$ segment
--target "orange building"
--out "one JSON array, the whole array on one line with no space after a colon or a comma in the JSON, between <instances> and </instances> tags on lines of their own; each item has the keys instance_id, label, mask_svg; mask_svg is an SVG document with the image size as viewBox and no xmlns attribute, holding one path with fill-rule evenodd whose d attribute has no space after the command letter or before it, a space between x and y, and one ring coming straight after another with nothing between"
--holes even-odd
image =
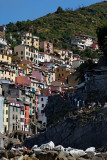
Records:
<instances>
[{"instance_id":1,"label":"orange building","mask_svg":"<svg viewBox=\"0 0 107 160\"><path fill-rule=\"evenodd\" d=\"M71 72L70 69L70 68L65 65L64 65L62 66L61 66L57 68L56 67L55 76L56 81L57 80L61 78L67 78L68 74L69 76Z\"/></svg>"}]
</instances>

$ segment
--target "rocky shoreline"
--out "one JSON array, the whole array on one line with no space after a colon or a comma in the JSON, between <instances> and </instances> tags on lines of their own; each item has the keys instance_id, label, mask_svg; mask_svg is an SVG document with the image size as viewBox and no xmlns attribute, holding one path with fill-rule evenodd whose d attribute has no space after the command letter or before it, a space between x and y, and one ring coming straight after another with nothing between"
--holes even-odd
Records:
<instances>
[{"instance_id":1,"label":"rocky shoreline","mask_svg":"<svg viewBox=\"0 0 107 160\"><path fill-rule=\"evenodd\" d=\"M36 145L33 146L31 150L25 147L19 146L21 147L15 146L10 149L11 150L2 149L1 147L0 152L0 160L107 160L107 152L100 152L95 149L95 147L91 147L86 149L85 151L80 149L75 149L70 147L64 148L64 147L60 145L56 146L55 145L51 140L49 143L43 144L39 147Z\"/></svg>"},{"instance_id":2,"label":"rocky shoreline","mask_svg":"<svg viewBox=\"0 0 107 160\"><path fill-rule=\"evenodd\" d=\"M0 150L0 160L106 160L107 158L107 152L97 153L95 156L92 152L88 152L86 155L77 157L78 158L74 158L73 156L61 151L50 151L44 150L36 152L36 153L32 151L18 150Z\"/></svg>"}]
</instances>

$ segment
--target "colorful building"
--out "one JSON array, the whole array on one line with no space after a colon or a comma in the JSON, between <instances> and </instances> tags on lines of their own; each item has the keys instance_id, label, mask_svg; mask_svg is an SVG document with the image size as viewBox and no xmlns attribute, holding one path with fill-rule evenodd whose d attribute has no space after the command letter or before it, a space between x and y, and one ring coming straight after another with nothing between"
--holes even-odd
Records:
<instances>
[{"instance_id":1,"label":"colorful building","mask_svg":"<svg viewBox=\"0 0 107 160\"><path fill-rule=\"evenodd\" d=\"M28 104L24 104L24 129L25 131L29 131L29 121L30 123L29 116L29 105Z\"/></svg>"},{"instance_id":2,"label":"colorful building","mask_svg":"<svg viewBox=\"0 0 107 160\"><path fill-rule=\"evenodd\" d=\"M1 76L3 76L0 78L7 80L12 81L10 82L15 82L15 79L16 75L15 71L12 71L8 69L3 69L5 70L1 70L2 74Z\"/></svg>"},{"instance_id":3,"label":"colorful building","mask_svg":"<svg viewBox=\"0 0 107 160\"><path fill-rule=\"evenodd\" d=\"M67 78L67 76L71 74L70 67L66 65L62 65L62 66L56 68L55 75L55 79L57 80L61 78Z\"/></svg>"},{"instance_id":4,"label":"colorful building","mask_svg":"<svg viewBox=\"0 0 107 160\"><path fill-rule=\"evenodd\" d=\"M0 62L5 62L9 64L11 64L12 59L10 55L7 55L0 52Z\"/></svg>"},{"instance_id":5,"label":"colorful building","mask_svg":"<svg viewBox=\"0 0 107 160\"><path fill-rule=\"evenodd\" d=\"M39 123L42 123L40 124L44 127L46 127L47 122L47 118L46 118L44 110L46 105L48 101L48 97L46 96L44 96L40 95L39 97L38 95L37 108L37 112L38 118L37 119Z\"/></svg>"},{"instance_id":6,"label":"colorful building","mask_svg":"<svg viewBox=\"0 0 107 160\"><path fill-rule=\"evenodd\" d=\"M9 106L9 102L10 101L6 100L4 102L4 113L3 111L4 115L3 128L3 132L6 133L8 132L8 112Z\"/></svg>"},{"instance_id":7,"label":"colorful building","mask_svg":"<svg viewBox=\"0 0 107 160\"><path fill-rule=\"evenodd\" d=\"M39 37L33 36L32 33L25 32L27 33L23 33L21 37L22 42L22 46L23 45L31 46L32 48L32 46L38 49L39 51Z\"/></svg>"},{"instance_id":8,"label":"colorful building","mask_svg":"<svg viewBox=\"0 0 107 160\"><path fill-rule=\"evenodd\" d=\"M30 74L32 70L32 68L30 66L31 62L27 60L22 60L18 65L18 67L23 69L23 71L24 69L26 74Z\"/></svg>"},{"instance_id":9,"label":"colorful building","mask_svg":"<svg viewBox=\"0 0 107 160\"><path fill-rule=\"evenodd\" d=\"M3 118L4 105L4 97L0 96L0 132L3 133L3 120L4 116Z\"/></svg>"},{"instance_id":10,"label":"colorful building","mask_svg":"<svg viewBox=\"0 0 107 160\"><path fill-rule=\"evenodd\" d=\"M21 60L26 60L31 61L37 64L38 64L38 49L33 48L28 46L23 45L19 45L15 47L14 46L14 51L18 56Z\"/></svg>"},{"instance_id":11,"label":"colorful building","mask_svg":"<svg viewBox=\"0 0 107 160\"><path fill-rule=\"evenodd\" d=\"M53 48L53 44L47 41L44 41L40 42L40 48L44 50L42 51L48 54L53 54L54 50Z\"/></svg>"}]
</instances>

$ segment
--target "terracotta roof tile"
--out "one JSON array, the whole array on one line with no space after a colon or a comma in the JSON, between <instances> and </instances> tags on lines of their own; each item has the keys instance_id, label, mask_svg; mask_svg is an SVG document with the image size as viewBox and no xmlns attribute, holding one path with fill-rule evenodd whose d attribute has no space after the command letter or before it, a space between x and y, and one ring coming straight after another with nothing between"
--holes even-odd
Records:
<instances>
[{"instance_id":1,"label":"terracotta roof tile","mask_svg":"<svg viewBox=\"0 0 107 160\"><path fill-rule=\"evenodd\" d=\"M28 76L17 76L19 77L15 77L15 82L19 84L23 84L29 86L31 82L31 81Z\"/></svg>"}]
</instances>

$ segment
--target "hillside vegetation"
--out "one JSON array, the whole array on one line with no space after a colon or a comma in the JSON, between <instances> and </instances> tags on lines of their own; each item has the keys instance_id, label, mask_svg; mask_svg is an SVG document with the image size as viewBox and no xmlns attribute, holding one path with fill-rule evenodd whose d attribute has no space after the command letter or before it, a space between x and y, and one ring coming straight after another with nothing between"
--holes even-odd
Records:
<instances>
[{"instance_id":1,"label":"hillside vegetation","mask_svg":"<svg viewBox=\"0 0 107 160\"><path fill-rule=\"evenodd\" d=\"M96 31L97 27L105 21L106 21L107 15L107 2L105 1L104 1L100 3L97 3L88 7L83 7L78 9L74 11L72 9L68 9L64 10L60 7L58 8L56 12L51 14L47 14L46 16L39 18L33 21L27 20L29 21L23 21L21 22L17 21L16 24L12 23L7 24L6 27L7 29L6 36L8 40L8 42L12 44L12 46L19 44L20 44L20 34L25 31L29 31L33 33L33 35L40 37L40 40L47 40L51 42L53 42L55 47L69 49L70 47L69 43L69 39L74 35L80 33L96 37ZM16 38L16 42L13 41L9 39L9 34L11 33L14 39L15 38Z\"/></svg>"}]
</instances>

